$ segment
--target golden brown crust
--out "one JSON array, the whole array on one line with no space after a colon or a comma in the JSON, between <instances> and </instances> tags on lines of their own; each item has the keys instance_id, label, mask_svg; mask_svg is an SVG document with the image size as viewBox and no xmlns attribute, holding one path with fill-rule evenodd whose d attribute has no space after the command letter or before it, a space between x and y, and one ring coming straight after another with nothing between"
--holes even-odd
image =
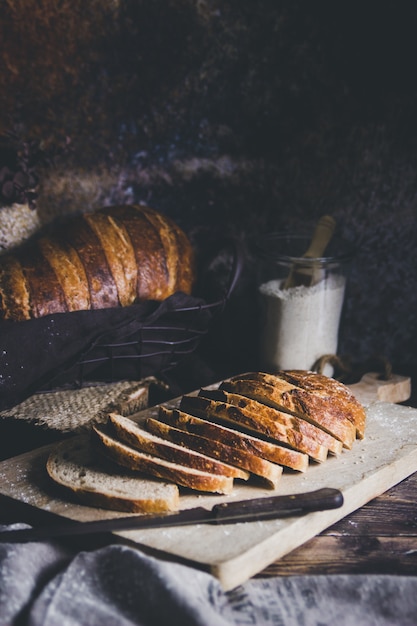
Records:
<instances>
[{"instance_id":1,"label":"golden brown crust","mask_svg":"<svg viewBox=\"0 0 417 626\"><path fill-rule=\"evenodd\" d=\"M175 289L176 281L178 255L176 234L168 220L156 212L151 210L146 207L136 206L137 210L141 212L152 225L154 230L158 235L161 246L161 259L165 269L166 283L165 287L167 292L171 292Z\"/></svg>"},{"instance_id":2,"label":"golden brown crust","mask_svg":"<svg viewBox=\"0 0 417 626\"><path fill-rule=\"evenodd\" d=\"M213 457L231 465L235 465L267 480L270 485L275 488L279 482L282 474L282 467L262 458L231 447L216 441L178 429L151 417L146 420L146 427L153 433L177 444L188 447L201 453Z\"/></svg>"},{"instance_id":3,"label":"golden brown crust","mask_svg":"<svg viewBox=\"0 0 417 626\"><path fill-rule=\"evenodd\" d=\"M61 287L66 303L67 311L81 310L90 308L90 294L84 268L75 250L64 242L52 238L42 237L39 241L39 246L43 255L53 270Z\"/></svg>"},{"instance_id":4,"label":"golden brown crust","mask_svg":"<svg viewBox=\"0 0 417 626\"><path fill-rule=\"evenodd\" d=\"M90 493L75 488L71 490L77 497L79 501L87 505L101 508L114 510L131 513L156 514L161 514L177 510L178 506L174 501L171 505L167 500L162 498L158 499L144 499L137 501L120 498L114 495L108 496L104 494L89 492Z\"/></svg>"},{"instance_id":5,"label":"golden brown crust","mask_svg":"<svg viewBox=\"0 0 417 626\"><path fill-rule=\"evenodd\" d=\"M61 287L55 273L43 255L36 242L27 246L20 258L20 261L25 279L26 284L29 294L30 306L35 317L40 317L56 313L67 310L65 298Z\"/></svg>"},{"instance_id":6,"label":"golden brown crust","mask_svg":"<svg viewBox=\"0 0 417 626\"><path fill-rule=\"evenodd\" d=\"M30 296L21 264L17 258L9 254L2 257L2 261L0 265L0 319L5 319L15 321L27 319L31 316Z\"/></svg>"},{"instance_id":7,"label":"golden brown crust","mask_svg":"<svg viewBox=\"0 0 417 626\"><path fill-rule=\"evenodd\" d=\"M90 225L87 216L81 216L72 220L67 224L66 229L65 239L72 248L76 250L84 268L88 283L90 295L91 309L100 309L118 306L119 302L117 288L109 267L106 257L101 245L100 241Z\"/></svg>"},{"instance_id":8,"label":"golden brown crust","mask_svg":"<svg viewBox=\"0 0 417 626\"><path fill-rule=\"evenodd\" d=\"M291 412L295 415L307 420L323 429L342 442L345 448L350 449L356 436L356 431L355 427L345 414L343 404L333 395L322 396L311 391L305 390L282 379L278 376L266 375L262 373L255 372L243 376L233 377L230 381L226 381L220 386L225 390L248 396L263 403L278 409ZM269 379L264 376L273 377Z\"/></svg>"},{"instance_id":9,"label":"golden brown crust","mask_svg":"<svg viewBox=\"0 0 417 626\"><path fill-rule=\"evenodd\" d=\"M118 464L129 469L160 478L194 490L230 494L233 488L233 478L220 475L211 474L169 462L136 450L118 441L110 436L99 426L95 426L92 431L95 439L95 444L101 453Z\"/></svg>"},{"instance_id":10,"label":"golden brown crust","mask_svg":"<svg viewBox=\"0 0 417 626\"><path fill-rule=\"evenodd\" d=\"M128 306L138 301L151 300L162 301L178 290L190 295L194 280L194 258L192 246L184 232L170 219L147 207L139 205L122 205L71 217L62 224L51 225L48 230L9 254L0 257L0 319L23 320L43 316L51 313Z\"/></svg>"},{"instance_id":11,"label":"golden brown crust","mask_svg":"<svg viewBox=\"0 0 417 626\"><path fill-rule=\"evenodd\" d=\"M285 413L255 400L235 393L229 392L223 389L216 390L201 390L199 395L209 399L219 401L230 404L250 412L258 419L262 418L276 422L289 429L294 430L326 447L332 453L336 455L340 454L343 448L343 444L328 433L311 423L303 419L288 413Z\"/></svg>"},{"instance_id":12,"label":"golden brown crust","mask_svg":"<svg viewBox=\"0 0 417 626\"><path fill-rule=\"evenodd\" d=\"M300 452L275 444L263 440L239 431L189 414L183 411L176 409L168 409L162 406L159 408L159 419L173 426L182 430L223 443L228 446L234 447L253 455L262 457L272 462L300 472L306 472L308 465L308 456Z\"/></svg>"},{"instance_id":13,"label":"golden brown crust","mask_svg":"<svg viewBox=\"0 0 417 626\"><path fill-rule=\"evenodd\" d=\"M308 455L313 461L322 462L327 459L328 450L325 446L295 430L287 427L272 419L251 412L239 407L224 402L212 400L198 396L183 396L180 405L181 410L208 419L219 419L249 430L253 433L265 436L274 441L285 444L298 451Z\"/></svg>"},{"instance_id":14,"label":"golden brown crust","mask_svg":"<svg viewBox=\"0 0 417 626\"><path fill-rule=\"evenodd\" d=\"M123 224L118 221L116 216L107 215L104 211L92 214L88 214L84 217L99 240L105 256L118 293L118 300L122 306L129 306L135 301L137 288L137 267L133 247Z\"/></svg>"},{"instance_id":15,"label":"golden brown crust","mask_svg":"<svg viewBox=\"0 0 417 626\"><path fill-rule=\"evenodd\" d=\"M309 391L325 396L331 396L335 397L342 403L346 416L351 422L355 424L357 437L362 439L365 433L366 415L364 408L346 385L332 378L314 372L299 370L287 370L289 371L279 372L279 376L290 382L300 386Z\"/></svg>"},{"instance_id":16,"label":"golden brown crust","mask_svg":"<svg viewBox=\"0 0 417 626\"><path fill-rule=\"evenodd\" d=\"M196 469L203 471L246 480L249 478L249 473L242 470L201 454L173 444L165 440L157 440L158 438L148 433L135 424L133 421L115 414L109 414L109 420L114 430L116 436L122 441L143 452L165 459L174 463L178 463Z\"/></svg>"},{"instance_id":17,"label":"golden brown crust","mask_svg":"<svg viewBox=\"0 0 417 626\"><path fill-rule=\"evenodd\" d=\"M118 220L122 223L129 236L131 245L134 252L136 265L138 269L136 298L140 301L153 299L162 300L173 292L169 292L167 287L168 273L166 265L165 254L161 239L160 234L148 216L143 207L133 205L117 207ZM114 216L115 209L109 208L106 213Z\"/></svg>"}]
</instances>

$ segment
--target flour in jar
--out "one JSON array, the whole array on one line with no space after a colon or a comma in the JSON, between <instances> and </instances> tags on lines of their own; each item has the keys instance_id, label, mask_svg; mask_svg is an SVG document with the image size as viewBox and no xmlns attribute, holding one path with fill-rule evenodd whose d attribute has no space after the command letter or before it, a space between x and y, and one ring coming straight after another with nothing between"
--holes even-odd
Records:
<instances>
[{"instance_id":1,"label":"flour in jar","mask_svg":"<svg viewBox=\"0 0 417 626\"><path fill-rule=\"evenodd\" d=\"M260 300L260 351L261 367L269 371L277 371L281 369L311 369L317 359L326 354L337 354L339 324L343 304L346 280L344 276L332 274L312 286L298 286L281 290L282 280L272 280L259 286ZM332 371L323 372L330 376Z\"/></svg>"}]
</instances>

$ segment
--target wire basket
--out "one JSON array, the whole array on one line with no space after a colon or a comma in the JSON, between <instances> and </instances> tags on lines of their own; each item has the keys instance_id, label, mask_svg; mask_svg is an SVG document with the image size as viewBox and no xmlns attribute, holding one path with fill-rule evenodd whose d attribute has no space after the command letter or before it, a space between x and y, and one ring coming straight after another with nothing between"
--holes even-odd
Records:
<instances>
[{"instance_id":1,"label":"wire basket","mask_svg":"<svg viewBox=\"0 0 417 626\"><path fill-rule=\"evenodd\" d=\"M124 328L119 334L112 329L110 333L104 335L83 353L70 369L52 379L40 390L43 392L69 386L73 388L81 387L92 382L114 382L127 379L136 380L163 374L177 365L185 358L196 350L204 336L208 333L213 322L223 311L240 277L243 264L243 254L239 242L233 239L227 239L218 244L217 249L201 270L200 290L210 291L208 286L211 282L211 291L220 291L219 297L210 302L200 297L187 297L178 302L174 295L173 306L163 309L150 324L140 324L131 332ZM223 257L223 264L227 264L226 276L223 275L223 285L216 284L216 272L212 266L221 263L218 258Z\"/></svg>"}]
</instances>

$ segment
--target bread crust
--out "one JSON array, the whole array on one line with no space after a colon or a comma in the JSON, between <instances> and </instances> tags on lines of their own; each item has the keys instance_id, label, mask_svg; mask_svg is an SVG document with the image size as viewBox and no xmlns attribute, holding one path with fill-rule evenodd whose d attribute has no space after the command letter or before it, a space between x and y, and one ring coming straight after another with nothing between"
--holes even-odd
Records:
<instances>
[{"instance_id":1,"label":"bread crust","mask_svg":"<svg viewBox=\"0 0 417 626\"><path fill-rule=\"evenodd\" d=\"M91 304L87 278L84 268L77 253L71 246L57 238L55 239L43 237L39 239L39 247L43 256L47 261L53 270L60 285L65 299L67 311L72 311L85 309L89 309Z\"/></svg>"},{"instance_id":2,"label":"bread crust","mask_svg":"<svg viewBox=\"0 0 417 626\"><path fill-rule=\"evenodd\" d=\"M86 213L70 217L63 223L57 223L8 254L0 257L0 318L18 321L40 317L53 313L126 306L145 300L162 301L177 291L191 294L195 276L194 253L188 237L170 218L142 205L124 205L104 208L93 213Z\"/></svg>"},{"instance_id":3,"label":"bread crust","mask_svg":"<svg viewBox=\"0 0 417 626\"><path fill-rule=\"evenodd\" d=\"M197 491L212 492L223 494L230 494L233 489L233 478L222 475L217 475L189 468L136 450L112 437L105 430L99 425L92 428L94 443L102 454L123 467L148 475L154 476Z\"/></svg>"},{"instance_id":4,"label":"bread crust","mask_svg":"<svg viewBox=\"0 0 417 626\"><path fill-rule=\"evenodd\" d=\"M313 460L320 463L326 460L329 451L325 446L295 430L287 427L275 421L233 405L224 402L212 400L199 396L186 396L182 397L180 405L181 410L208 419L219 419L248 430L253 433L267 437L272 440L289 446L293 449L308 455Z\"/></svg>"},{"instance_id":5,"label":"bread crust","mask_svg":"<svg viewBox=\"0 0 417 626\"><path fill-rule=\"evenodd\" d=\"M194 434L178 429L151 417L146 420L146 427L153 433L170 441L197 451L220 460L223 462L242 468L266 480L268 485L275 489L281 479L282 471L282 467L267 460L249 453L199 435Z\"/></svg>"},{"instance_id":6,"label":"bread crust","mask_svg":"<svg viewBox=\"0 0 417 626\"><path fill-rule=\"evenodd\" d=\"M308 467L308 455L302 453L258 438L242 432L189 414L178 409L171 409L161 406L159 410L159 419L162 421L182 430L223 443L228 446L237 448L255 456L259 456L279 465L292 469L296 471L305 472Z\"/></svg>"},{"instance_id":7,"label":"bread crust","mask_svg":"<svg viewBox=\"0 0 417 626\"><path fill-rule=\"evenodd\" d=\"M297 416L307 420L321 428L343 443L344 447L350 449L356 436L356 428L345 414L343 404L331 395L323 396L291 384L277 376L272 379L265 378L263 373L254 372L235 377L222 383L221 388L231 392L250 397L279 410L290 412Z\"/></svg>"},{"instance_id":8,"label":"bread crust","mask_svg":"<svg viewBox=\"0 0 417 626\"><path fill-rule=\"evenodd\" d=\"M21 263L16 257L9 254L3 256L0 266L0 319L15 320L20 320L29 319L31 315L31 310L30 295Z\"/></svg>"},{"instance_id":9,"label":"bread crust","mask_svg":"<svg viewBox=\"0 0 417 626\"><path fill-rule=\"evenodd\" d=\"M167 287L168 274L165 257L166 253L162 243L160 235L149 217L153 212L144 211L144 207L134 205L118 207L118 218L125 228L129 236L132 248L134 252L137 270L136 297L137 301L152 300L163 300L170 293ZM114 216L114 210L110 208L105 212Z\"/></svg>"},{"instance_id":10,"label":"bread crust","mask_svg":"<svg viewBox=\"0 0 417 626\"><path fill-rule=\"evenodd\" d=\"M109 416L109 420L116 436L122 441L143 452L177 463L199 470L245 480L249 479L249 473L239 468L231 466L197 452L190 450L158 437L141 428L131 419L112 413Z\"/></svg>"},{"instance_id":11,"label":"bread crust","mask_svg":"<svg viewBox=\"0 0 417 626\"><path fill-rule=\"evenodd\" d=\"M341 453L343 448L343 444L331 435L320 428L303 419L288 413L281 411L250 398L221 389L215 390L206 390L202 389L198 394L204 398L229 404L249 412L254 415L255 419L275 422L291 430L298 432L306 437L315 441L324 446L333 454L337 455Z\"/></svg>"},{"instance_id":12,"label":"bread crust","mask_svg":"<svg viewBox=\"0 0 417 626\"><path fill-rule=\"evenodd\" d=\"M68 222L66 229L65 239L69 244L77 253L84 268L90 294L91 309L98 309L107 308L119 305L117 288L109 267L106 256L102 247L99 239L94 231L91 227L91 220L86 216L82 215Z\"/></svg>"},{"instance_id":13,"label":"bread crust","mask_svg":"<svg viewBox=\"0 0 417 626\"><path fill-rule=\"evenodd\" d=\"M121 306L129 306L135 301L137 289L137 268L133 246L124 226L115 216L106 214L104 211L85 215L86 220L98 239L103 250L110 271L117 289L118 299Z\"/></svg>"},{"instance_id":14,"label":"bread crust","mask_svg":"<svg viewBox=\"0 0 417 626\"><path fill-rule=\"evenodd\" d=\"M363 407L347 386L333 378L309 371L297 370L290 370L279 373L279 375L286 380L302 387L307 390L323 396L331 396L341 403L347 418L355 425L356 431L356 435L359 439L363 439L365 434L366 417L366 413Z\"/></svg>"},{"instance_id":15,"label":"bread crust","mask_svg":"<svg viewBox=\"0 0 417 626\"><path fill-rule=\"evenodd\" d=\"M40 317L66 310L66 301L61 287L55 273L41 252L38 245L32 244L25 248L20 258L20 262L27 287L29 295L29 301L31 310L35 312L35 317Z\"/></svg>"}]
</instances>

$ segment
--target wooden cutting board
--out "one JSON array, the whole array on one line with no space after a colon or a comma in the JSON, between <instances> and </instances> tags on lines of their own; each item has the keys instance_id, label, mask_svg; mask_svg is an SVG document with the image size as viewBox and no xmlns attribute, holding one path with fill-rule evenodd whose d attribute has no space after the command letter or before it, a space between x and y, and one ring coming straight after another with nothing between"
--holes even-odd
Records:
<instances>
[{"instance_id":1,"label":"wooden cutting board","mask_svg":"<svg viewBox=\"0 0 417 626\"><path fill-rule=\"evenodd\" d=\"M205 506L209 508L218 502L274 495L297 493L314 490L323 487L336 487L344 493L344 506L339 509L311 513L303 517L219 526L197 525L184 527L122 532L117 538L132 542L142 549L207 570L217 577L225 589L232 589L339 520L417 471L417 409L379 400L380 386L385 386L384 397L391 395L387 383L379 384L377 375L370 374L361 387L351 388L367 407L367 422L366 439L356 441L351 451L345 451L338 457L331 457L323 464L312 464L304 475L285 471L278 489L272 491L257 484L237 484L232 495L226 496L182 494L181 507ZM51 446L47 446L0 463L0 494L5 502L25 503L37 511L82 521L90 519L109 518L120 514L84 506L62 499L46 476L45 463ZM408 379L397 377L391 381L391 390L398 401L408 400L410 387ZM157 412L157 406L134 416L139 421ZM177 400L165 404L176 406Z\"/></svg>"}]
</instances>

